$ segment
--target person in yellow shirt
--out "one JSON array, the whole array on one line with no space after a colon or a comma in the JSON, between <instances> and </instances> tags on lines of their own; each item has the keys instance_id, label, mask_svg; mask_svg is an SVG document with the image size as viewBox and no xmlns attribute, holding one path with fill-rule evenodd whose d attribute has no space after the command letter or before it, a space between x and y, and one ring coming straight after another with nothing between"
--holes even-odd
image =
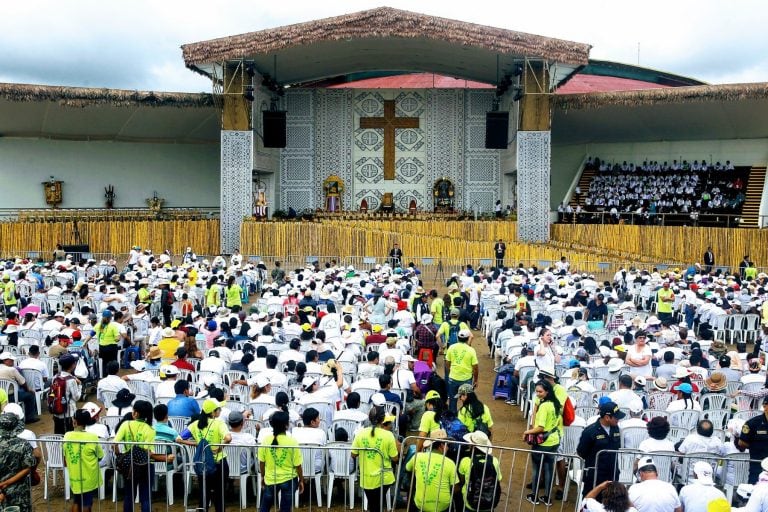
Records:
<instances>
[{"instance_id":1,"label":"person in yellow shirt","mask_svg":"<svg viewBox=\"0 0 768 512\"><path fill-rule=\"evenodd\" d=\"M400 444L391 431L396 416L387 414L384 407L373 407L369 413L369 421L372 426L357 431L353 441L351 456L359 460L360 486L363 490L367 499L367 511L372 512L381 512L383 498L395 482L393 466L398 460L400 449Z\"/></svg>"},{"instance_id":2,"label":"person in yellow shirt","mask_svg":"<svg viewBox=\"0 0 768 512\"><path fill-rule=\"evenodd\" d=\"M116 361L118 352L118 342L120 339L120 330L118 324L112 321L113 315L111 310L107 309L103 311L101 321L95 327L95 335L98 341L99 349L98 347L99 357L102 361L103 369L111 361Z\"/></svg>"},{"instance_id":3,"label":"person in yellow shirt","mask_svg":"<svg viewBox=\"0 0 768 512\"><path fill-rule=\"evenodd\" d=\"M230 443L232 438L226 423L218 418L221 412L222 403L215 399L209 398L203 402L202 410L197 420L191 423L180 435L177 442L193 446L197 446L203 438L208 442L216 464L216 469L214 473L206 476L204 485L199 485L199 502L198 509L208 510L209 502L213 502L216 512L223 512L225 499L223 488L223 483L229 474L229 470L226 459L226 455L221 445Z\"/></svg>"},{"instance_id":4,"label":"person in yellow shirt","mask_svg":"<svg viewBox=\"0 0 768 512\"><path fill-rule=\"evenodd\" d=\"M556 397L553 387L549 382L543 380L536 383L535 394L540 402L531 428L523 431L523 438L529 434L543 434L547 437L543 442L532 446L534 452L531 457L532 471L532 493L527 495L527 500L535 505L541 503L551 507L552 499L548 494L538 496L539 489L549 494L552 484L556 455L560 442L560 436L558 426L562 415L561 412L562 406ZM543 473L542 485L540 488L540 472Z\"/></svg>"},{"instance_id":5,"label":"person in yellow shirt","mask_svg":"<svg viewBox=\"0 0 768 512\"><path fill-rule=\"evenodd\" d=\"M148 307L150 307L152 303L152 299L151 294L148 288L149 286L149 278L143 278L138 281L139 287L137 291L137 296L139 304L143 304Z\"/></svg>"},{"instance_id":6,"label":"person in yellow shirt","mask_svg":"<svg viewBox=\"0 0 768 512\"><path fill-rule=\"evenodd\" d=\"M226 307L230 309L234 313L239 312L242 307L242 288L237 284L235 276L230 276L228 279L225 291L226 295Z\"/></svg>"},{"instance_id":7,"label":"person in yellow shirt","mask_svg":"<svg viewBox=\"0 0 768 512\"><path fill-rule=\"evenodd\" d=\"M441 421L445 406L445 402L436 390L429 390L425 396L425 411L421 419L419 429L419 437L422 438L428 437L433 431L441 429ZM423 446L423 439L419 439L416 450L420 451Z\"/></svg>"},{"instance_id":8,"label":"person in yellow shirt","mask_svg":"<svg viewBox=\"0 0 768 512\"><path fill-rule=\"evenodd\" d=\"M492 438L492 433L493 421L488 406L482 403L478 398L472 386L468 384L463 384L459 389L457 393L457 404L459 408L457 417L467 428L468 432L482 431L490 438Z\"/></svg>"},{"instance_id":9,"label":"person in yellow shirt","mask_svg":"<svg viewBox=\"0 0 768 512\"><path fill-rule=\"evenodd\" d=\"M465 512L472 512L478 509L487 510L492 507L485 508L479 503L480 497L475 502L475 498L468 496L473 463L486 464L485 475L488 476L488 459L491 459L499 484L497 487L498 495L492 497L499 500L501 491L500 484L502 477L499 460L492 455L491 442L483 432L478 431L464 435L462 439L473 446L467 447L472 450L470 456L464 457L459 461L458 470L458 475L459 481L462 486L462 493Z\"/></svg>"},{"instance_id":10,"label":"person in yellow shirt","mask_svg":"<svg viewBox=\"0 0 768 512\"><path fill-rule=\"evenodd\" d=\"M11 313L11 308L16 307L18 302L16 295L16 287L15 283L11 280L9 274L4 274L2 279L3 283L3 304L4 302L6 316Z\"/></svg>"},{"instance_id":11,"label":"person in yellow shirt","mask_svg":"<svg viewBox=\"0 0 768 512\"><path fill-rule=\"evenodd\" d=\"M670 285L669 281L665 280L662 285L662 287L657 292L657 314L659 319L663 322L672 320L673 308L675 297L674 291L670 289Z\"/></svg>"},{"instance_id":12,"label":"person in yellow shirt","mask_svg":"<svg viewBox=\"0 0 768 512\"><path fill-rule=\"evenodd\" d=\"M467 329L462 329L458 334L458 342L449 347L445 354L445 363L448 380L449 408L456 413L456 407L458 391L462 384L469 384L474 388L477 384L479 371L477 355L475 349L468 344L471 337L471 332Z\"/></svg>"},{"instance_id":13,"label":"person in yellow shirt","mask_svg":"<svg viewBox=\"0 0 768 512\"><path fill-rule=\"evenodd\" d=\"M206 299L206 305L212 312L220 306L221 302L220 287L218 284L218 280L215 276L210 279L208 283L208 287L205 295Z\"/></svg>"},{"instance_id":14,"label":"person in yellow shirt","mask_svg":"<svg viewBox=\"0 0 768 512\"><path fill-rule=\"evenodd\" d=\"M304 489L304 480L302 470L302 454L297 440L287 434L290 421L288 412L282 411L277 411L269 418L272 434L265 437L258 449L258 457L260 469L265 487L260 506L260 512L269 512L280 496L279 512L288 512L292 510L293 495L297 488L300 494Z\"/></svg>"},{"instance_id":15,"label":"person in yellow shirt","mask_svg":"<svg viewBox=\"0 0 768 512\"><path fill-rule=\"evenodd\" d=\"M164 327L161 333L162 338L160 340L157 345L162 354L162 359L165 360L172 361L175 357L176 351L180 346L180 342L173 328L169 327Z\"/></svg>"},{"instance_id":16,"label":"person in yellow shirt","mask_svg":"<svg viewBox=\"0 0 768 512\"><path fill-rule=\"evenodd\" d=\"M71 512L90 512L92 507L94 497L101 484L101 473L99 467L99 461L105 456L96 434L84 431L85 426L90 422L91 417L89 412L83 409L78 409L73 416L74 431L66 432L63 439L63 453L65 465L68 469L72 503Z\"/></svg>"},{"instance_id":17,"label":"person in yellow shirt","mask_svg":"<svg viewBox=\"0 0 768 512\"><path fill-rule=\"evenodd\" d=\"M192 267L188 270L187 274L187 278L189 285L190 289L194 288L196 286L198 277L198 272L196 268Z\"/></svg>"},{"instance_id":18,"label":"person in yellow shirt","mask_svg":"<svg viewBox=\"0 0 768 512\"><path fill-rule=\"evenodd\" d=\"M443 299L439 297L438 292L434 289L430 291L430 297L432 301L430 305L430 312L433 317L433 322L438 325L442 325L443 321L444 303Z\"/></svg>"},{"instance_id":19,"label":"person in yellow shirt","mask_svg":"<svg viewBox=\"0 0 768 512\"><path fill-rule=\"evenodd\" d=\"M423 443L423 447L427 451L418 453L407 462L405 471L412 472L415 488L412 495L413 503L417 509L423 512L442 512L448 509L451 504L453 491L458 481L456 463L446 456L448 435L445 430L439 429L433 431Z\"/></svg>"}]
</instances>

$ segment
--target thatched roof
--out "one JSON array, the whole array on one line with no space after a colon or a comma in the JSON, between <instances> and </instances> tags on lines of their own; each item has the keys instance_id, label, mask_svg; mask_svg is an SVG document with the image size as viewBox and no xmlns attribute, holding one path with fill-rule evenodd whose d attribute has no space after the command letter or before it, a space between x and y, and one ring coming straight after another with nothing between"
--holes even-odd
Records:
<instances>
[{"instance_id":1,"label":"thatched roof","mask_svg":"<svg viewBox=\"0 0 768 512\"><path fill-rule=\"evenodd\" d=\"M672 87L668 88L579 94L571 94L555 95L554 99L555 107L564 110L571 110L594 109L607 106L619 106L632 107L653 105L695 103L702 103L718 101L730 102L748 100L768 100L768 83L750 83L747 84L706 85L686 87Z\"/></svg>"},{"instance_id":2,"label":"thatched roof","mask_svg":"<svg viewBox=\"0 0 768 512\"><path fill-rule=\"evenodd\" d=\"M587 63L590 45L567 41L437 17L386 7L276 28L183 45L183 56L187 66L194 69L197 65L234 60L272 53L291 48L325 42L375 38L426 39L445 42L461 46L475 47L502 54L512 54L567 64L582 65Z\"/></svg>"},{"instance_id":3,"label":"thatched roof","mask_svg":"<svg viewBox=\"0 0 768 512\"><path fill-rule=\"evenodd\" d=\"M64 106L79 107L98 105L118 107L139 106L193 108L210 107L214 105L212 96L208 94L142 91L99 88L88 88L8 83L2 83L0 87L0 99L16 102L52 101Z\"/></svg>"}]
</instances>

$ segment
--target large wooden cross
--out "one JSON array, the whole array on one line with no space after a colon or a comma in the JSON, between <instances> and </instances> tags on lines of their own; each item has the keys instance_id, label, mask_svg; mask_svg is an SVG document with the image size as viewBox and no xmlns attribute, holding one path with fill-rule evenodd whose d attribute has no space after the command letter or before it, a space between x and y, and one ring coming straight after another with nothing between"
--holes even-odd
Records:
<instances>
[{"instance_id":1,"label":"large wooden cross","mask_svg":"<svg viewBox=\"0 0 768 512\"><path fill-rule=\"evenodd\" d=\"M395 117L395 100L384 100L384 117L360 117L360 127L364 129L384 129L384 180L395 180L395 129L419 128L419 117Z\"/></svg>"}]
</instances>

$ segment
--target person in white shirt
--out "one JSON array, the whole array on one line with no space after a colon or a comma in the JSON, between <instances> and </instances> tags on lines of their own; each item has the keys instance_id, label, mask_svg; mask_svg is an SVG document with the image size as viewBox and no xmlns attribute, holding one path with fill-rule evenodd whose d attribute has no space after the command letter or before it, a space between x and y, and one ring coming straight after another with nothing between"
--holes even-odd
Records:
<instances>
[{"instance_id":1,"label":"person in white shirt","mask_svg":"<svg viewBox=\"0 0 768 512\"><path fill-rule=\"evenodd\" d=\"M104 378L100 379L97 385L97 400L105 404L105 398L103 393L107 391L116 393L123 389L128 389L127 383L120 377L118 375L120 368L120 364L116 361L110 361L107 365L105 370L107 374Z\"/></svg>"},{"instance_id":2,"label":"person in white shirt","mask_svg":"<svg viewBox=\"0 0 768 512\"><path fill-rule=\"evenodd\" d=\"M244 423L244 417L242 413L238 411L231 411L227 417L230 429L231 441L231 445L250 446L256 446L256 439L252 434L242 431ZM248 457L246 451L243 449L240 459L240 473L247 473L250 469L248 466Z\"/></svg>"},{"instance_id":3,"label":"person in white shirt","mask_svg":"<svg viewBox=\"0 0 768 512\"><path fill-rule=\"evenodd\" d=\"M713 436L714 427L712 421L705 419L699 421L696 428L696 432L687 435L677 450L682 454L695 453L709 453L715 456L724 456L728 453L723 442L718 438ZM692 467L689 477L693 477L693 469Z\"/></svg>"},{"instance_id":4,"label":"person in white shirt","mask_svg":"<svg viewBox=\"0 0 768 512\"><path fill-rule=\"evenodd\" d=\"M699 461L692 465L690 483L681 488L679 495L683 510L688 512L703 511L709 510L708 505L713 501L719 499L726 499L725 494L714 486L712 465L705 461Z\"/></svg>"},{"instance_id":5,"label":"person in white shirt","mask_svg":"<svg viewBox=\"0 0 768 512\"><path fill-rule=\"evenodd\" d=\"M24 359L18 364L18 369L23 370L27 369L40 371L43 381L41 382L33 383L29 383L30 387L34 387L37 392L45 388L48 384L50 378L47 365L39 359L40 355L40 347L36 345L31 345L28 349L28 357Z\"/></svg>"},{"instance_id":6,"label":"person in white shirt","mask_svg":"<svg viewBox=\"0 0 768 512\"><path fill-rule=\"evenodd\" d=\"M638 406L642 408L642 399L632 390L633 384L632 376L624 374L619 377L619 389L609 394L609 398L621 408L626 408L631 409Z\"/></svg>"},{"instance_id":7,"label":"person in white shirt","mask_svg":"<svg viewBox=\"0 0 768 512\"><path fill-rule=\"evenodd\" d=\"M754 485L752 493L746 505L740 508L734 508L733 511L754 512L762 512L768 510L768 458L764 458L761 463L762 472L759 474L757 483Z\"/></svg>"},{"instance_id":8,"label":"person in white shirt","mask_svg":"<svg viewBox=\"0 0 768 512\"><path fill-rule=\"evenodd\" d=\"M638 427L647 428L647 422L642 419L643 410L642 403L639 408L636 403L630 408L630 412L629 417L619 422L620 429L623 429L633 427Z\"/></svg>"},{"instance_id":9,"label":"person in white shirt","mask_svg":"<svg viewBox=\"0 0 768 512\"><path fill-rule=\"evenodd\" d=\"M289 361L294 361L297 363L305 361L305 355L300 351L301 343L298 338L295 338L290 341L288 350L283 350L280 354L278 358L278 363L285 363Z\"/></svg>"},{"instance_id":10,"label":"person in white shirt","mask_svg":"<svg viewBox=\"0 0 768 512\"><path fill-rule=\"evenodd\" d=\"M199 371L213 372L221 376L227 368L226 362L219 358L219 354L217 350L211 350L208 355L208 357L206 357L200 361Z\"/></svg>"},{"instance_id":11,"label":"person in white shirt","mask_svg":"<svg viewBox=\"0 0 768 512\"><path fill-rule=\"evenodd\" d=\"M302 416L303 427L297 427L292 430L292 435L300 445L310 444L324 446L327 442L327 433L320 427L321 421L319 411L313 407L309 407L303 411ZM315 473L321 473L324 468L325 452L321 450L315 450ZM306 478L313 475L305 475Z\"/></svg>"},{"instance_id":12,"label":"person in white shirt","mask_svg":"<svg viewBox=\"0 0 768 512\"><path fill-rule=\"evenodd\" d=\"M366 354L367 362L358 363L357 380L370 379L378 379L378 376L384 374L384 369L379 363L379 353L376 351L371 351Z\"/></svg>"},{"instance_id":13,"label":"person in white shirt","mask_svg":"<svg viewBox=\"0 0 768 512\"><path fill-rule=\"evenodd\" d=\"M660 416L652 418L648 423L646 427L648 431L649 438L642 441L638 446L638 450L644 453L651 453L663 451L675 451L674 443L666 437L669 433L671 428L667 419Z\"/></svg>"},{"instance_id":14,"label":"person in white shirt","mask_svg":"<svg viewBox=\"0 0 768 512\"><path fill-rule=\"evenodd\" d=\"M765 382L765 376L760 374L761 368L760 362L758 358L750 359L748 365L749 373L741 377L741 381L744 385L752 383L761 383L761 384Z\"/></svg>"},{"instance_id":15,"label":"person in white shirt","mask_svg":"<svg viewBox=\"0 0 768 512\"><path fill-rule=\"evenodd\" d=\"M160 368L160 377L161 381L157 386L155 390L155 398L175 398L176 394L174 388L179 371L178 367L171 365L162 365Z\"/></svg>"},{"instance_id":16,"label":"person in white shirt","mask_svg":"<svg viewBox=\"0 0 768 512\"><path fill-rule=\"evenodd\" d=\"M361 401L359 393L353 391L347 395L346 402L347 408L335 411L334 410L333 421L340 420L346 420L355 421L361 424L361 426L365 426L368 421L368 415L359 409ZM354 437L354 432L348 432L350 439Z\"/></svg>"},{"instance_id":17,"label":"person in white shirt","mask_svg":"<svg viewBox=\"0 0 768 512\"><path fill-rule=\"evenodd\" d=\"M43 331L61 331L64 327L64 323L65 315L63 311L56 311L52 318L43 323L42 328Z\"/></svg>"},{"instance_id":18,"label":"person in white shirt","mask_svg":"<svg viewBox=\"0 0 768 512\"><path fill-rule=\"evenodd\" d=\"M657 470L652 457L644 456L638 461L638 473L640 482L631 486L629 490L629 499L639 512L683 512L682 506L675 487L671 484L658 479Z\"/></svg>"},{"instance_id":19,"label":"person in white shirt","mask_svg":"<svg viewBox=\"0 0 768 512\"><path fill-rule=\"evenodd\" d=\"M672 401L667 408L667 412L673 412L685 410L692 410L701 411L702 409L700 403L696 400L692 398L693 389L690 383L682 383L677 388L680 398Z\"/></svg>"}]
</instances>

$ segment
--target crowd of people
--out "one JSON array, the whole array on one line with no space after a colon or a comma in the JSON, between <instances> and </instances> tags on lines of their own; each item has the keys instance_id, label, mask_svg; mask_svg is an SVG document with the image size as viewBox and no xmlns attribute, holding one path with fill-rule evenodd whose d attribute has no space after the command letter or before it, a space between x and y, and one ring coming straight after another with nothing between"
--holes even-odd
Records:
<instances>
[{"instance_id":1,"label":"crowd of people","mask_svg":"<svg viewBox=\"0 0 768 512\"><path fill-rule=\"evenodd\" d=\"M666 214L667 220L681 220L690 225L697 225L701 215L738 215L744 202L748 173L735 169L731 163L710 165L704 159L700 164L697 159L691 164L686 161L660 164L656 161L637 164L624 162L611 165L597 158L590 157L584 168L598 171L590 183L588 190L582 191L578 186L575 192L577 210L564 203L558 207L561 221L570 221L576 214L577 220L585 222L594 219L604 223L617 223L622 220L638 224L656 224L662 221L660 214Z\"/></svg>"},{"instance_id":2,"label":"crowd of people","mask_svg":"<svg viewBox=\"0 0 768 512\"><path fill-rule=\"evenodd\" d=\"M8 260L2 278L5 315L1 358L24 406L0 415L0 437L36 419L35 393L46 392L55 432L65 436L64 456L73 464L119 468L129 453L160 441L197 450L204 439L211 447L211 473L199 487L199 508L223 510L228 477L234 469L249 473L248 458L229 460L222 445L252 446L266 486L259 509L266 512L276 503L288 511L292 493L325 469L326 458L318 449L314 464L304 464L302 447L347 443L370 510L378 511L387 494L413 509L442 512L453 505L469 511L496 507L502 471L493 447L494 418L476 390L480 381L477 346L482 334L497 363L493 397L504 395L509 406L523 406L527 427L519 433L532 447L529 502L550 505L562 498L568 468L562 452L575 429L583 429L571 449L584 459L583 495L589 510L614 510L611 500L645 510L676 510L690 496L701 499L701 492L669 492L672 508L652 508L635 489L660 487L658 450L688 453L708 451L726 458L744 450L750 455L749 482L753 501L763 493L761 460L768 455L767 418L764 365L760 349L765 333L754 330L754 351L729 350L721 337L719 315L765 311L767 275L751 271L732 276L700 265L666 271L623 269L606 282L573 271L565 257L551 268L467 267L444 282L446 293L425 289L417 266L399 261L362 270L330 261L292 270L245 262L240 254L199 261L190 248L177 263L134 247L127 262L73 263L64 255L54 263ZM34 439L0 478L14 478L5 498L23 507L30 490L27 477L40 457ZM601 450L625 447L624 428L644 428L647 436L635 446L649 457L637 459L637 478L620 479L616 455L597 456ZM150 503L149 480L136 471L125 474L124 510L132 510L135 496L146 510ZM102 482L99 471L71 486L81 510L88 510ZM714 475L693 466L694 485L728 485L728 471ZM173 465L181 452L152 450L147 459ZM688 427L684 437L668 441L671 430ZM96 401L81 401L89 386L95 388ZM418 434L418 443L400 445L409 432ZM76 445L90 454L73 459ZM685 414L698 412L692 424ZM401 489L393 487L401 471Z\"/></svg>"}]
</instances>

